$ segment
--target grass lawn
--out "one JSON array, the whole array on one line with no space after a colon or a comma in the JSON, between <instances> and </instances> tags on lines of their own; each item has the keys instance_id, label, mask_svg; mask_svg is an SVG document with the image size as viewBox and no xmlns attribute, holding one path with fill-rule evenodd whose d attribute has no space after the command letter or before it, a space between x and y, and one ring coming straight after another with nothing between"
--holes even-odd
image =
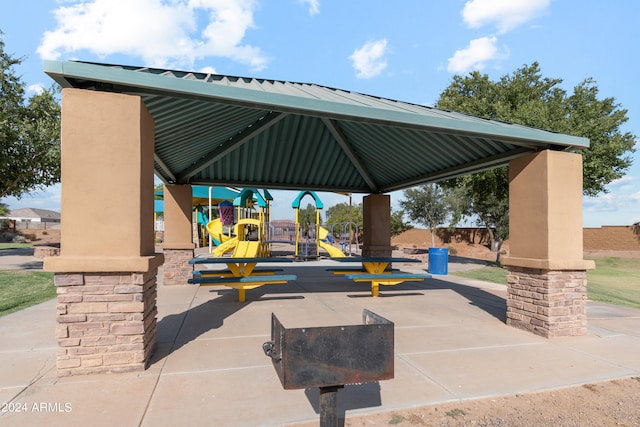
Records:
<instances>
[{"instance_id":1,"label":"grass lawn","mask_svg":"<svg viewBox=\"0 0 640 427\"><path fill-rule=\"evenodd\" d=\"M14 271L0 271L0 317L49 300L56 296L56 289L53 283L53 273L38 271L31 271L18 270Z\"/></svg>"},{"instance_id":2,"label":"grass lawn","mask_svg":"<svg viewBox=\"0 0 640 427\"><path fill-rule=\"evenodd\" d=\"M591 300L632 307L640 309L640 260L610 257L594 259L596 263L596 269L587 272L587 286L588 298ZM454 275L506 285L506 269L492 266L461 272L450 273Z\"/></svg>"},{"instance_id":3,"label":"grass lawn","mask_svg":"<svg viewBox=\"0 0 640 427\"><path fill-rule=\"evenodd\" d=\"M640 309L640 260L636 259L630 259L607 257L603 258L595 258L596 269L587 272L588 283L587 287L588 291L588 297L592 300L627 306Z\"/></svg>"},{"instance_id":4,"label":"grass lawn","mask_svg":"<svg viewBox=\"0 0 640 427\"><path fill-rule=\"evenodd\" d=\"M0 250L7 249L16 249L29 248L33 247L33 243L0 243Z\"/></svg>"},{"instance_id":5,"label":"grass lawn","mask_svg":"<svg viewBox=\"0 0 640 427\"><path fill-rule=\"evenodd\" d=\"M56 296L56 291L53 281L53 273L38 271L17 270L13 271L0 271L0 317L49 300ZM33 245L30 243L0 243L0 250L31 248Z\"/></svg>"}]
</instances>

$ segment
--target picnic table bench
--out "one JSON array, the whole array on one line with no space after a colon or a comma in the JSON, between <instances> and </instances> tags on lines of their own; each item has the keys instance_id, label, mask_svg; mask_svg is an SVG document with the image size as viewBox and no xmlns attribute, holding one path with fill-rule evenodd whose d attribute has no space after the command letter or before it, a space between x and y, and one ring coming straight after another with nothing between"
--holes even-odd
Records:
<instances>
[{"instance_id":1,"label":"picnic table bench","mask_svg":"<svg viewBox=\"0 0 640 427\"><path fill-rule=\"evenodd\" d=\"M291 262L293 260L286 258L244 258L222 257L196 257L189 261L189 264L226 264L229 269L220 271L212 270L198 270L194 271L193 276L188 282L193 284L208 285L224 285L238 290L238 301L243 303L246 299L246 290L253 289L264 285L273 284L284 284L297 279L296 275L276 275L275 273L282 269L256 270L257 263L268 263Z\"/></svg>"},{"instance_id":2,"label":"picnic table bench","mask_svg":"<svg viewBox=\"0 0 640 427\"><path fill-rule=\"evenodd\" d=\"M373 298L379 295L379 285L392 286L408 281L420 281L433 277L428 274L420 274L408 273L393 269L387 268L393 263L419 263L422 261L411 258L387 257L374 257L348 258L344 258L331 258L339 262L361 262L362 268L358 270L354 269L349 270L345 269L343 273L337 273L340 269L336 269L333 274L345 274L345 277L356 282L371 282L371 291Z\"/></svg>"},{"instance_id":3,"label":"picnic table bench","mask_svg":"<svg viewBox=\"0 0 640 427\"><path fill-rule=\"evenodd\" d=\"M371 293L373 297L377 297L379 294L379 285L392 286L408 281L420 281L433 277L428 274L418 274L399 272L390 272L388 273L372 273L350 274L346 274L345 277L356 282L371 282Z\"/></svg>"}]
</instances>

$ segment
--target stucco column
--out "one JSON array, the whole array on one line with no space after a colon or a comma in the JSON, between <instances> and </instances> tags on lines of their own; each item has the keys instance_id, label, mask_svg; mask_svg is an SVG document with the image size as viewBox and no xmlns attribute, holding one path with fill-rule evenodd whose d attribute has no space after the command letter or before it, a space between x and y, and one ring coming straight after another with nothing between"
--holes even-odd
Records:
<instances>
[{"instance_id":1,"label":"stucco column","mask_svg":"<svg viewBox=\"0 0 640 427\"><path fill-rule=\"evenodd\" d=\"M391 238L390 213L390 196L379 194L371 194L363 198L363 242L362 255L366 257L388 257L392 255Z\"/></svg>"},{"instance_id":2,"label":"stucco column","mask_svg":"<svg viewBox=\"0 0 640 427\"><path fill-rule=\"evenodd\" d=\"M193 241L192 210L192 189L190 185L164 185L164 241L162 246L165 258L163 270L163 285L186 285L193 272L193 266L187 263L193 258L195 245Z\"/></svg>"},{"instance_id":3,"label":"stucco column","mask_svg":"<svg viewBox=\"0 0 640 427\"><path fill-rule=\"evenodd\" d=\"M61 256L44 258L44 270L54 272L58 296L56 336L58 340L57 370L59 376L92 373L144 370L150 358L156 337L156 273L163 260L162 254L154 254L153 182L154 122L140 97L76 89L64 89L62 93L62 157Z\"/></svg>"},{"instance_id":4,"label":"stucco column","mask_svg":"<svg viewBox=\"0 0 640 427\"><path fill-rule=\"evenodd\" d=\"M582 155L548 150L512 160L509 165L510 217L509 256L502 260L508 268L507 324L547 337L582 335L586 333L586 270L594 268L594 262L583 260L582 191Z\"/></svg>"}]
</instances>

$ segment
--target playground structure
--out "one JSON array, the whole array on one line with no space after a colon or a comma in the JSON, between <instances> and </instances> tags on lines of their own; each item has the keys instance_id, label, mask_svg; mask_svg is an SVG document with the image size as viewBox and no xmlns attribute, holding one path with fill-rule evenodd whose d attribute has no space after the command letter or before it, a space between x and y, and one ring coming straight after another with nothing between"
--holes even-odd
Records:
<instances>
[{"instance_id":1,"label":"playground structure","mask_svg":"<svg viewBox=\"0 0 640 427\"><path fill-rule=\"evenodd\" d=\"M201 246L206 246L208 231L206 227L212 219L215 210L227 205L232 206L231 201L238 197L240 191L234 188L228 187L198 186L192 186L192 205L195 225L194 232L197 236L197 240ZM158 215L164 215L164 191L158 191L153 194L161 199L154 201L154 217L155 231L162 231L163 224L158 225ZM224 214L220 212L220 218ZM154 233L154 239L156 238Z\"/></svg>"},{"instance_id":2,"label":"playground structure","mask_svg":"<svg viewBox=\"0 0 640 427\"><path fill-rule=\"evenodd\" d=\"M324 206L322 202L316 194L312 191L304 191L299 193L292 203L292 206L295 210L296 237L295 242L295 259L314 259L319 257L319 251L321 247L324 250L332 257L345 257L344 253L339 249L332 245L332 240L327 229L320 225L320 211ZM315 204L315 224L312 228L311 224L301 224L299 210L301 200L307 195L313 197Z\"/></svg>"},{"instance_id":3,"label":"playground structure","mask_svg":"<svg viewBox=\"0 0 640 427\"><path fill-rule=\"evenodd\" d=\"M232 257L270 257L270 249L267 238L266 225L269 220L270 202L273 198L268 191L264 189L264 196L257 190L250 187L241 191L239 196L234 201L231 211L228 205L222 206L220 218L209 222L206 227L211 239L216 241L217 247L211 251L214 256L220 257L233 250ZM234 209L237 212L234 225ZM258 210L255 209L257 203Z\"/></svg>"},{"instance_id":4,"label":"playground structure","mask_svg":"<svg viewBox=\"0 0 640 427\"><path fill-rule=\"evenodd\" d=\"M351 254L352 233L355 229L356 247L358 230L356 225L352 223L326 224L326 228L320 224L320 211L324 207L322 202L313 191L302 191L292 203L295 213L296 221L284 220L270 221L270 204L273 199L270 193L265 189L262 194L255 189L249 188L241 191L233 203L223 202L217 207L221 217L209 221L205 227L210 239L210 250L213 256L220 257L230 252L232 257L266 257L271 255L271 244L277 243L294 244L295 258L299 260L318 259L321 249L328 253L330 257L344 257L346 251ZM307 195L313 197L316 209L315 224L301 224L299 208L301 200ZM334 236L341 236L338 243L341 249L334 246ZM216 245L215 249L211 247L212 242Z\"/></svg>"}]
</instances>

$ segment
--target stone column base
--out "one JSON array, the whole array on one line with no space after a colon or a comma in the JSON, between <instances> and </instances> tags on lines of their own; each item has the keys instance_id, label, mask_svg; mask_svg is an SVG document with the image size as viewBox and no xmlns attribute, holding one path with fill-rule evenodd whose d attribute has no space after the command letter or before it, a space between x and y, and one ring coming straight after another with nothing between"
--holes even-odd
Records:
<instances>
[{"instance_id":1,"label":"stone column base","mask_svg":"<svg viewBox=\"0 0 640 427\"><path fill-rule=\"evenodd\" d=\"M170 249L164 248L163 282L161 283L164 285L187 285L190 278L192 278L193 272L193 265L187 263L194 257L194 249Z\"/></svg>"},{"instance_id":2,"label":"stone column base","mask_svg":"<svg viewBox=\"0 0 640 427\"><path fill-rule=\"evenodd\" d=\"M57 372L58 376L139 371L146 369L154 348L156 335L157 297L156 283L157 267L150 272L82 273L56 273L54 279L57 290L57 320L56 335L58 343L57 362Z\"/></svg>"},{"instance_id":3,"label":"stone column base","mask_svg":"<svg viewBox=\"0 0 640 427\"><path fill-rule=\"evenodd\" d=\"M586 311L587 291L586 287L587 281L585 270L546 270L509 266L507 277L507 324L519 328L524 329L547 338L566 336L578 336L587 334L587 318Z\"/></svg>"}]
</instances>

